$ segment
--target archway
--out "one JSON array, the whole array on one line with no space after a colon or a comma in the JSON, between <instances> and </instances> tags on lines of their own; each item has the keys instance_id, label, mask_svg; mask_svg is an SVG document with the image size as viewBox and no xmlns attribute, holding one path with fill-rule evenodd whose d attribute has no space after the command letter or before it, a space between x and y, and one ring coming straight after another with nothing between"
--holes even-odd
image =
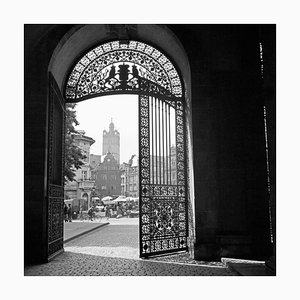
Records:
<instances>
[{"instance_id":1,"label":"archway","mask_svg":"<svg viewBox=\"0 0 300 300\"><path fill-rule=\"evenodd\" d=\"M65 76L64 81L60 81L61 73L55 78L61 52L57 54L50 67L50 82L49 151L48 163L49 167L48 182L48 259L60 252L62 248L62 235L60 215L61 195L63 188L61 184L63 177L59 166L63 165L63 147L57 147L63 144L63 118L65 102L77 102L101 95L127 93L139 94L139 118L140 134L139 138L140 184L140 255L145 257L150 255L188 249L188 236L193 236L192 188L187 185L188 179L188 171L187 162L190 155L187 150L188 136L192 133L186 127L189 105L189 94L186 90L184 80L180 78L178 69L167 56L155 47L147 43L131 39L120 39L105 43L101 43L77 56ZM176 155L176 178L175 183L171 183L171 140L175 143ZM188 233L188 222L192 235Z\"/></svg>"}]
</instances>

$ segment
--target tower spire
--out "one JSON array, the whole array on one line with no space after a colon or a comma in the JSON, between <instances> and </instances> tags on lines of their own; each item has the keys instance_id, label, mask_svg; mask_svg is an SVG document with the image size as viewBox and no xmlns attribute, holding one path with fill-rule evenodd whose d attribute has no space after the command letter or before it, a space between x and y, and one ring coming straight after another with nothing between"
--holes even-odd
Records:
<instances>
[{"instance_id":1,"label":"tower spire","mask_svg":"<svg viewBox=\"0 0 300 300\"><path fill-rule=\"evenodd\" d=\"M114 131L114 124L112 119L111 117L111 122L109 126L109 130L110 132Z\"/></svg>"}]
</instances>

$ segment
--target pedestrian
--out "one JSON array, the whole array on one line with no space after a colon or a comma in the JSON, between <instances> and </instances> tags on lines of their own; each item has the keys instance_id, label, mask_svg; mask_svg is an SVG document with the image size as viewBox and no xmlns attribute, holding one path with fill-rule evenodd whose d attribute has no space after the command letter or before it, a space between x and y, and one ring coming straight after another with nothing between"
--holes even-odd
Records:
<instances>
[{"instance_id":1,"label":"pedestrian","mask_svg":"<svg viewBox=\"0 0 300 300\"><path fill-rule=\"evenodd\" d=\"M105 215L107 219L107 221L110 217L110 210L108 206L106 206L105 209Z\"/></svg>"},{"instance_id":2,"label":"pedestrian","mask_svg":"<svg viewBox=\"0 0 300 300\"><path fill-rule=\"evenodd\" d=\"M65 202L64 207L64 221L67 222L68 222L68 208Z\"/></svg>"},{"instance_id":3,"label":"pedestrian","mask_svg":"<svg viewBox=\"0 0 300 300\"><path fill-rule=\"evenodd\" d=\"M88 214L91 221L93 221L93 207L90 207L88 211Z\"/></svg>"},{"instance_id":4,"label":"pedestrian","mask_svg":"<svg viewBox=\"0 0 300 300\"><path fill-rule=\"evenodd\" d=\"M72 222L72 211L71 204L68 204L68 211L67 209L68 221L71 222Z\"/></svg>"}]
</instances>

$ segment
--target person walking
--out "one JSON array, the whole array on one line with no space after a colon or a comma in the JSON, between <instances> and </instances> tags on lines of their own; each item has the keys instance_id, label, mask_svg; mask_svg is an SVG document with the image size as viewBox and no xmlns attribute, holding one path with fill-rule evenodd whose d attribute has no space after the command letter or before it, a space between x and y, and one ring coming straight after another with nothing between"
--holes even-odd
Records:
<instances>
[{"instance_id":1,"label":"person walking","mask_svg":"<svg viewBox=\"0 0 300 300\"><path fill-rule=\"evenodd\" d=\"M105 215L107 219L107 221L110 217L110 210L108 206L106 206L105 209Z\"/></svg>"},{"instance_id":2,"label":"person walking","mask_svg":"<svg viewBox=\"0 0 300 300\"><path fill-rule=\"evenodd\" d=\"M90 221L93 221L93 207L90 207L88 211L88 214Z\"/></svg>"},{"instance_id":3,"label":"person walking","mask_svg":"<svg viewBox=\"0 0 300 300\"><path fill-rule=\"evenodd\" d=\"M72 211L71 204L68 204L68 211L67 209L68 221L71 222L72 222Z\"/></svg>"},{"instance_id":4,"label":"person walking","mask_svg":"<svg viewBox=\"0 0 300 300\"><path fill-rule=\"evenodd\" d=\"M65 203L64 205L64 221L67 222L68 222L68 207Z\"/></svg>"}]
</instances>

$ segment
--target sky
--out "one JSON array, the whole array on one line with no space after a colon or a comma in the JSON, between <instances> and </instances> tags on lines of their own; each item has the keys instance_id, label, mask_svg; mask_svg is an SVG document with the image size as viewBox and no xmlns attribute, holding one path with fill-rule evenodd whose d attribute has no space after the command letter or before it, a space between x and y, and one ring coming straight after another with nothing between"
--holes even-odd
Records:
<instances>
[{"instance_id":1,"label":"sky","mask_svg":"<svg viewBox=\"0 0 300 300\"><path fill-rule=\"evenodd\" d=\"M103 130L109 130L109 125L112 118L116 130L120 131L120 163L127 162L131 158L132 154L138 154L138 95L112 95L110 96L103 96L80 102L76 105L77 117L79 124L76 128L76 130L84 130L86 136L93 138L96 142L91 146L90 153L93 154L102 155L102 140Z\"/></svg>"}]
</instances>

